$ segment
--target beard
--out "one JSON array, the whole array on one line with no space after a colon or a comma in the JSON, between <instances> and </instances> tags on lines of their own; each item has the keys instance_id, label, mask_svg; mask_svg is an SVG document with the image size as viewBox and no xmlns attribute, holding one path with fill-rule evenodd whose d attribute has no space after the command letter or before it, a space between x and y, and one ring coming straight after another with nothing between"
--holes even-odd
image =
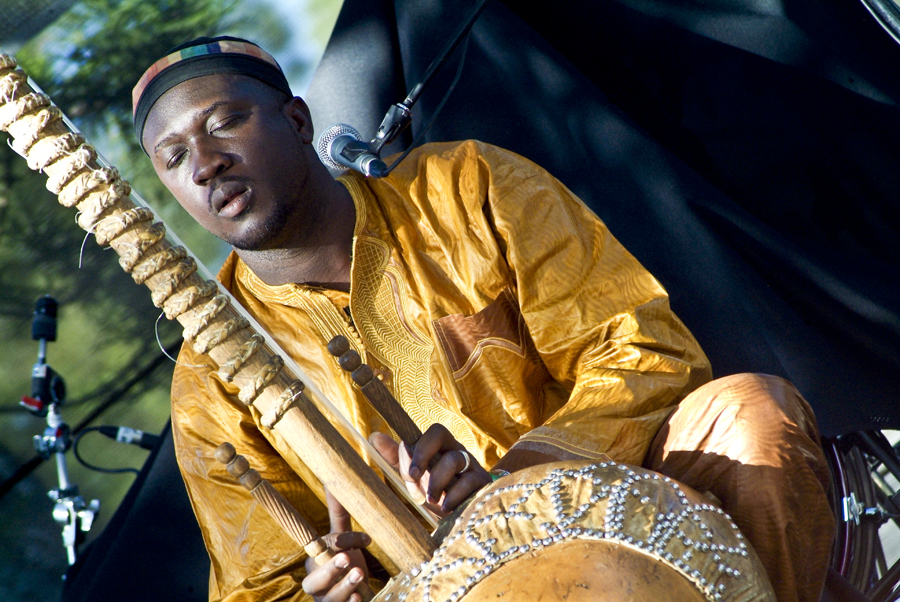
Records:
<instances>
[{"instance_id":1,"label":"beard","mask_svg":"<svg viewBox=\"0 0 900 602\"><path fill-rule=\"evenodd\" d=\"M230 238L223 238L223 240L238 250L251 251L267 250L277 246L276 242L283 236L284 230L288 223L293 210L291 205L280 205L261 222L255 223L245 232L238 236Z\"/></svg>"}]
</instances>

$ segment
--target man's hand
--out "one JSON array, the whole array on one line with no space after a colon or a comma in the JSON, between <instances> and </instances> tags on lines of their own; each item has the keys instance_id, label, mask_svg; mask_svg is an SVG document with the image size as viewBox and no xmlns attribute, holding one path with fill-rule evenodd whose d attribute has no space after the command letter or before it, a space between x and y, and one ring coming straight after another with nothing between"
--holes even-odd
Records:
<instances>
[{"instance_id":1,"label":"man's hand","mask_svg":"<svg viewBox=\"0 0 900 602\"><path fill-rule=\"evenodd\" d=\"M491 476L442 425L434 424L427 430L412 448L404 444L399 444L385 434L375 432L370 437L370 443L400 474L406 482L411 493L419 499L425 498L425 507L441 517L446 516L473 493L492 482ZM436 463L429 470L429 463L440 454Z\"/></svg>"},{"instance_id":2,"label":"man's hand","mask_svg":"<svg viewBox=\"0 0 900 602\"><path fill-rule=\"evenodd\" d=\"M366 565L361 549L371 543L370 537L364 533L350 531L351 527L350 514L326 491L326 500L329 512L331 532L323 537L330 549L339 553L319 567L311 557L306 560L307 575L302 584L304 591L322 602L360 602L361 598L355 591L357 585L367 577Z\"/></svg>"}]
</instances>

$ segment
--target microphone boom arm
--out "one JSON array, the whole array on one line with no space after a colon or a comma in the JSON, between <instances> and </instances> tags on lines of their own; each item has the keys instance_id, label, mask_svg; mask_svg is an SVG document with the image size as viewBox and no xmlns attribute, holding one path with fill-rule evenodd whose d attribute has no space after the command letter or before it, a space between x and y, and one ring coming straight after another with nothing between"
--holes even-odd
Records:
<instances>
[{"instance_id":1,"label":"microphone boom arm","mask_svg":"<svg viewBox=\"0 0 900 602\"><path fill-rule=\"evenodd\" d=\"M394 141L410 124L412 108L434 76L443 66L462 40L469 32L480 15L490 0L479 0L467 19L461 23L454 34L428 68L421 82L417 83L409 92L405 100L390 107L369 146L369 152L379 155L384 146Z\"/></svg>"}]
</instances>

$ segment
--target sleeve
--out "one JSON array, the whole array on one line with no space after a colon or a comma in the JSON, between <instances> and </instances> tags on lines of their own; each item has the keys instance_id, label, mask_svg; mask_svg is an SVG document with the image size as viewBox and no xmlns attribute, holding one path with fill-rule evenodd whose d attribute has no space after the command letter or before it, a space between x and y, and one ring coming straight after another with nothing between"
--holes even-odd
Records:
<instances>
[{"instance_id":1,"label":"sleeve","mask_svg":"<svg viewBox=\"0 0 900 602\"><path fill-rule=\"evenodd\" d=\"M536 450L563 459L609 457L615 460L639 465L656 433L679 400L712 377L709 363L698 343L670 308L666 291L612 235L598 217L577 197L543 169L512 153L483 145L477 171L489 179L484 209L511 272L518 304L536 350L551 376L568 391L568 399L538 426L521 436L512 448Z\"/></svg>"},{"instance_id":2,"label":"sleeve","mask_svg":"<svg viewBox=\"0 0 900 602\"><path fill-rule=\"evenodd\" d=\"M305 575L305 553L214 457L214 451L220 443L228 441L320 531L328 529L327 511L313 492L259 430L251 411L236 399L236 390L220 381L204 363L209 358L195 355L186 345L180 355L173 379L172 394L173 405L172 420L175 449L182 475L211 560L209 595L210 601L235 602L290 600L312 600L303 593L300 582Z\"/></svg>"}]
</instances>

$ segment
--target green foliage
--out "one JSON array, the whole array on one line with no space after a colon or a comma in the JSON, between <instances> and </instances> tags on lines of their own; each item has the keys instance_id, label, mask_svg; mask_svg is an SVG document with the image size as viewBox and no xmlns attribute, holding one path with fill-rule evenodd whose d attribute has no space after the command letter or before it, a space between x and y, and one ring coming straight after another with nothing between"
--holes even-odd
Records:
<instances>
[{"instance_id":1,"label":"green foliage","mask_svg":"<svg viewBox=\"0 0 900 602\"><path fill-rule=\"evenodd\" d=\"M0 332L5 350L0 367L0 408L11 409L20 395L30 392L29 367L34 361L37 347L30 337L32 312L36 299L47 293L60 302L59 342L53 344L57 362L67 370L65 374L72 399L88 399L111 387L125 375L158 353L155 330L159 310L153 307L145 287L138 286L118 267L114 253L101 249L90 239L85 242L85 234L74 223L75 211L61 206L45 187L46 176L30 171L4 142L0 143L0 162L7 190L7 204L0 213L0 323ZM178 338L178 326L163 319L159 326L160 337L167 343Z\"/></svg>"},{"instance_id":2,"label":"green foliage","mask_svg":"<svg viewBox=\"0 0 900 602\"><path fill-rule=\"evenodd\" d=\"M307 30L307 34L315 44L324 49L329 40L339 13L335 8L336 4L340 4L341 0L309 0L307 3L306 17L309 23Z\"/></svg>"},{"instance_id":3,"label":"green foliage","mask_svg":"<svg viewBox=\"0 0 900 602\"><path fill-rule=\"evenodd\" d=\"M74 223L75 211L62 207L45 187L46 177L30 171L0 137L0 330L4 348L0 365L0 423L5 433L0 459L15 458L0 477L9 478L13 467L34 455L31 436L42 431L44 423L16 406L17 399L30 392L30 368L36 359L37 343L31 340L31 314L36 298L49 293L60 302L58 341L50 345L48 361L66 380L70 397L62 415L72 427L86 417L103 397L158 355L156 325L159 310L152 306L146 287L135 285L119 267L114 254L99 247L86 236ZM214 35L235 0L196 0L149 2L142 0L84 0L18 53L19 63L90 138L157 207L157 211L167 222L180 221L178 204L169 198L131 134L131 88L146 67L172 46L199 35ZM169 414L168 392L171 370L164 367L94 422L122 424L156 433L164 426ZM86 497L100 497L105 507L93 532L99 532L129 487L132 478L87 472L70 459L70 475ZM57 480L52 461L36 471L37 482L30 486L39 501L40 514L12 516L13 521L49 530L53 535L47 555L64 560L58 527L52 522L44 496ZM140 466L147 452L123 450L100 439L86 440L83 451L99 464L109 466ZM159 338L167 345L180 336L178 325L163 319L159 325ZM206 260L221 255L221 245L208 237L196 245ZM182 219L175 229L198 232L192 221ZM0 509L9 509L16 495L0 501ZM16 496L29 486L20 483Z\"/></svg>"},{"instance_id":4,"label":"green foliage","mask_svg":"<svg viewBox=\"0 0 900 602\"><path fill-rule=\"evenodd\" d=\"M111 119L123 132L131 129L131 90L144 70L169 49L184 41L200 35L215 35L225 16L237 5L237 0L168 0L153 2L142 0L84 0L75 5L52 29L53 33L64 31L65 35L48 42L44 36L23 48L19 56L32 75L72 118L79 118L82 126L101 126Z\"/></svg>"}]
</instances>

